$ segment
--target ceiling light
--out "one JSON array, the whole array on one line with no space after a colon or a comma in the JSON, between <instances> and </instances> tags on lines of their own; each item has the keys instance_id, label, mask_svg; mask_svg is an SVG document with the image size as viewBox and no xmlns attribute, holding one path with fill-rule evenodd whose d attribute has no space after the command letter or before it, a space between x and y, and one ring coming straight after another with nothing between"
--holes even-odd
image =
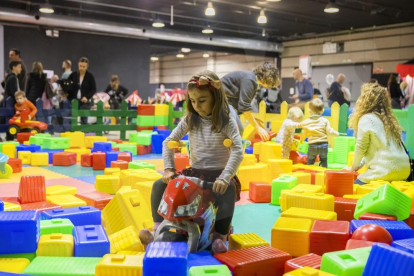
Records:
<instances>
[{"instance_id":1,"label":"ceiling light","mask_svg":"<svg viewBox=\"0 0 414 276\"><path fill-rule=\"evenodd\" d=\"M209 58L209 54L208 53L204 53L203 56L203 58Z\"/></svg>"},{"instance_id":2,"label":"ceiling light","mask_svg":"<svg viewBox=\"0 0 414 276\"><path fill-rule=\"evenodd\" d=\"M54 13L54 9L53 8L48 2L47 0L46 3L41 5L39 9L40 12L50 14Z\"/></svg>"},{"instance_id":3,"label":"ceiling light","mask_svg":"<svg viewBox=\"0 0 414 276\"><path fill-rule=\"evenodd\" d=\"M210 34L214 33L214 30L210 28L209 24L207 27L202 30L202 33L205 34Z\"/></svg>"},{"instance_id":4,"label":"ceiling light","mask_svg":"<svg viewBox=\"0 0 414 276\"><path fill-rule=\"evenodd\" d=\"M158 18L152 23L153 28L154 27L157 28L161 28L165 26L165 23Z\"/></svg>"},{"instance_id":5,"label":"ceiling light","mask_svg":"<svg viewBox=\"0 0 414 276\"><path fill-rule=\"evenodd\" d=\"M205 15L208 16L215 16L215 10L213 6L212 2L208 2L208 5L205 11Z\"/></svg>"},{"instance_id":6,"label":"ceiling light","mask_svg":"<svg viewBox=\"0 0 414 276\"><path fill-rule=\"evenodd\" d=\"M178 58L184 58L184 54L180 53L175 56Z\"/></svg>"},{"instance_id":7,"label":"ceiling light","mask_svg":"<svg viewBox=\"0 0 414 276\"><path fill-rule=\"evenodd\" d=\"M189 48L181 48L181 52L186 53L192 52L191 51L191 49Z\"/></svg>"},{"instance_id":8,"label":"ceiling light","mask_svg":"<svg viewBox=\"0 0 414 276\"><path fill-rule=\"evenodd\" d=\"M282 0L265 0L268 2L280 2Z\"/></svg>"},{"instance_id":9,"label":"ceiling light","mask_svg":"<svg viewBox=\"0 0 414 276\"><path fill-rule=\"evenodd\" d=\"M160 58L154 56L149 59L152 61L158 61L159 59Z\"/></svg>"},{"instance_id":10,"label":"ceiling light","mask_svg":"<svg viewBox=\"0 0 414 276\"><path fill-rule=\"evenodd\" d=\"M257 21L260 24L266 24L267 22L267 18L264 12L264 9L262 9L258 18Z\"/></svg>"},{"instance_id":11,"label":"ceiling light","mask_svg":"<svg viewBox=\"0 0 414 276\"><path fill-rule=\"evenodd\" d=\"M330 0L326 7L325 6L324 12L327 13L335 13L339 12L339 8L338 7L335 3L335 0Z\"/></svg>"}]
</instances>

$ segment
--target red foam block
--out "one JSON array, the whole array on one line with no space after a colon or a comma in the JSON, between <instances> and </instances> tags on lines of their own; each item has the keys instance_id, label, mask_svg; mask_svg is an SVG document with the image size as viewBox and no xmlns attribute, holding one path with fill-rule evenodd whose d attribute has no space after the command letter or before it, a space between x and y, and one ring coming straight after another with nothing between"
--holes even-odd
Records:
<instances>
[{"instance_id":1,"label":"red foam block","mask_svg":"<svg viewBox=\"0 0 414 276\"><path fill-rule=\"evenodd\" d=\"M45 179L43 175L29 175L25 176L22 176L20 182L18 193L19 200L21 204L40 202L46 201Z\"/></svg>"}]
</instances>

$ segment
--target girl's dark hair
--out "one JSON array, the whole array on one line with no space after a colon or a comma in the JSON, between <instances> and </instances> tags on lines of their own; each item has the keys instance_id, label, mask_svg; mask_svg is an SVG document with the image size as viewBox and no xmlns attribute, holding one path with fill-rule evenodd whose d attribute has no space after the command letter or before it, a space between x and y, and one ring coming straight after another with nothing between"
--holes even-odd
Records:
<instances>
[{"instance_id":1,"label":"girl's dark hair","mask_svg":"<svg viewBox=\"0 0 414 276\"><path fill-rule=\"evenodd\" d=\"M213 87L209 84L197 87L197 83L193 81L189 81L187 85L187 91L198 89L203 91L207 91L212 94L213 99L212 118L212 131L217 133L221 131L224 127L228 125L230 119L229 116L230 111L229 106L225 92L221 84L218 89ZM187 103L186 122L190 131L198 126L200 121L200 117L193 107L189 96L185 98ZM213 81L221 83L219 77L213 72L208 70L206 70L196 74L192 76L190 80L199 80L201 76Z\"/></svg>"},{"instance_id":2,"label":"girl's dark hair","mask_svg":"<svg viewBox=\"0 0 414 276\"><path fill-rule=\"evenodd\" d=\"M397 73L391 73L389 78L388 81L388 86L389 88L392 83L397 83L397 79L398 75Z\"/></svg>"}]
</instances>

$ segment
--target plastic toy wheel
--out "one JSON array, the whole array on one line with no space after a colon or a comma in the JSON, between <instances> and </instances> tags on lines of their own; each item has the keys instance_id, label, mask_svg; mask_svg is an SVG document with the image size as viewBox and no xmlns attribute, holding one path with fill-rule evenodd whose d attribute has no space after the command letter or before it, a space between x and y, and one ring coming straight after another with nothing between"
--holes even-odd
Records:
<instances>
[{"instance_id":1,"label":"plastic toy wheel","mask_svg":"<svg viewBox=\"0 0 414 276\"><path fill-rule=\"evenodd\" d=\"M33 134L41 133L40 129L39 129L35 127L36 128L34 128L29 132Z\"/></svg>"},{"instance_id":2,"label":"plastic toy wheel","mask_svg":"<svg viewBox=\"0 0 414 276\"><path fill-rule=\"evenodd\" d=\"M8 132L12 135L18 135L16 134L20 132L20 128L19 127L15 125L11 125L9 128Z\"/></svg>"},{"instance_id":3,"label":"plastic toy wheel","mask_svg":"<svg viewBox=\"0 0 414 276\"><path fill-rule=\"evenodd\" d=\"M0 170L0 179L6 179L10 178L11 174L12 176L13 171L12 167L10 165L6 164L5 165L5 173L2 173Z\"/></svg>"}]
</instances>

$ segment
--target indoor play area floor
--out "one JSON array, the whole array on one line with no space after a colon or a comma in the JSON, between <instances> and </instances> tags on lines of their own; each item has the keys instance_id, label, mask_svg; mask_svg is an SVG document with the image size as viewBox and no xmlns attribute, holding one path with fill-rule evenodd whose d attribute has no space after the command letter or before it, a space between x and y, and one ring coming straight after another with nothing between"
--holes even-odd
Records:
<instances>
[{"instance_id":1,"label":"indoor play area floor","mask_svg":"<svg viewBox=\"0 0 414 276\"><path fill-rule=\"evenodd\" d=\"M17 197L20 178L23 175L44 175L46 180L46 186L59 185L63 185L76 187L79 193L91 192L95 190L94 185L96 175L104 175L104 171L95 171L89 167L82 167L79 163L75 165L67 167L62 166L34 167L27 165L23 165L23 169L21 173L15 173L8 179L0 179L0 197ZM268 203L254 203L249 200L248 191L242 192L241 199L237 204L233 220L234 233L255 233L270 243L271 239L271 230L275 222L280 215L280 207L271 205ZM141 160L155 165L158 172L163 173L163 162L161 155L152 154L146 155L133 156L133 160Z\"/></svg>"}]
</instances>

